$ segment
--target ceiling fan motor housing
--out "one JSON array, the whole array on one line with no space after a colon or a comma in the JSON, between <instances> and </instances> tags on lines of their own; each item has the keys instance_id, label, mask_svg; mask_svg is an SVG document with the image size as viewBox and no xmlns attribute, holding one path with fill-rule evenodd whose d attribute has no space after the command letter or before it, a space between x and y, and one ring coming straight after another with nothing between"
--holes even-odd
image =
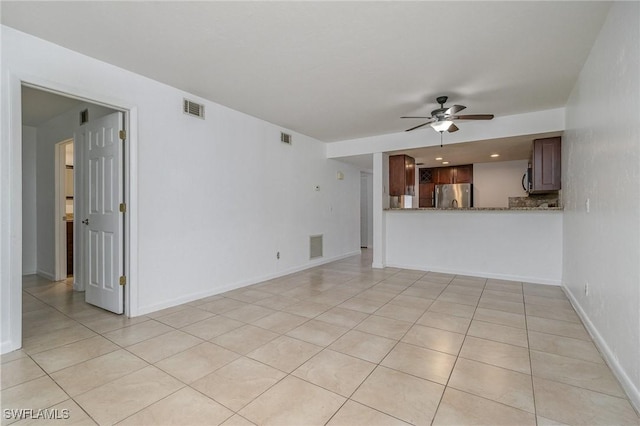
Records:
<instances>
[{"instance_id":1,"label":"ceiling fan motor housing","mask_svg":"<svg viewBox=\"0 0 640 426\"><path fill-rule=\"evenodd\" d=\"M439 119L443 119L449 114L446 114L447 108L440 108L435 110L434 109L431 113L431 116Z\"/></svg>"},{"instance_id":2,"label":"ceiling fan motor housing","mask_svg":"<svg viewBox=\"0 0 640 426\"><path fill-rule=\"evenodd\" d=\"M449 109L444 107L444 104L447 102L448 98L447 96L440 96L436 98L436 102L440 104L440 108L436 109L431 112L432 117L436 117L439 121L444 120L447 115L446 112Z\"/></svg>"}]
</instances>

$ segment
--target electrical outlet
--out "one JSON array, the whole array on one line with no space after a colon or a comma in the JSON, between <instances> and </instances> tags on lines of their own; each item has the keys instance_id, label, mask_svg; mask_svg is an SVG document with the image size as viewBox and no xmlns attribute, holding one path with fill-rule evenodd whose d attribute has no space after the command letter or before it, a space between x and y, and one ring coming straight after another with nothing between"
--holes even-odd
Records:
<instances>
[{"instance_id":1,"label":"electrical outlet","mask_svg":"<svg viewBox=\"0 0 640 426\"><path fill-rule=\"evenodd\" d=\"M590 213L590 198L587 198L585 202L586 213Z\"/></svg>"},{"instance_id":2,"label":"electrical outlet","mask_svg":"<svg viewBox=\"0 0 640 426\"><path fill-rule=\"evenodd\" d=\"M589 283L587 282L585 282L584 289L585 296L588 296L589 294Z\"/></svg>"},{"instance_id":3,"label":"electrical outlet","mask_svg":"<svg viewBox=\"0 0 640 426\"><path fill-rule=\"evenodd\" d=\"M276 258L279 259L280 259L280 252L278 251L276 255Z\"/></svg>"}]
</instances>

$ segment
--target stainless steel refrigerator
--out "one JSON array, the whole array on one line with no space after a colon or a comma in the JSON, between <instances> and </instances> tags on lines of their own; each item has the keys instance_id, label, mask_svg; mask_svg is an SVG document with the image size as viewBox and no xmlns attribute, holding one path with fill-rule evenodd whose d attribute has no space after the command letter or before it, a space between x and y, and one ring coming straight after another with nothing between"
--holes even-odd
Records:
<instances>
[{"instance_id":1,"label":"stainless steel refrigerator","mask_svg":"<svg viewBox=\"0 0 640 426\"><path fill-rule=\"evenodd\" d=\"M472 184L468 183L463 184L451 184L435 185L435 208L454 208L473 207L473 195Z\"/></svg>"}]
</instances>

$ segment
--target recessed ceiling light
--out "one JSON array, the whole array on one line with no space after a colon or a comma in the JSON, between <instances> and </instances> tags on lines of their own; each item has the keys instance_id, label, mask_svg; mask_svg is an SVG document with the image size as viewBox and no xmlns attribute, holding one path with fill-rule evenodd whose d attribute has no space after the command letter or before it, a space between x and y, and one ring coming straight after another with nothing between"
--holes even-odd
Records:
<instances>
[{"instance_id":1,"label":"recessed ceiling light","mask_svg":"<svg viewBox=\"0 0 640 426\"><path fill-rule=\"evenodd\" d=\"M501 155L499 154L491 154L490 157L495 158L499 157Z\"/></svg>"},{"instance_id":2,"label":"recessed ceiling light","mask_svg":"<svg viewBox=\"0 0 640 426\"><path fill-rule=\"evenodd\" d=\"M434 159L437 161L440 161L444 159L442 157L438 157Z\"/></svg>"},{"instance_id":3,"label":"recessed ceiling light","mask_svg":"<svg viewBox=\"0 0 640 426\"><path fill-rule=\"evenodd\" d=\"M445 165L448 164L450 163L447 161L444 161L441 163Z\"/></svg>"}]
</instances>

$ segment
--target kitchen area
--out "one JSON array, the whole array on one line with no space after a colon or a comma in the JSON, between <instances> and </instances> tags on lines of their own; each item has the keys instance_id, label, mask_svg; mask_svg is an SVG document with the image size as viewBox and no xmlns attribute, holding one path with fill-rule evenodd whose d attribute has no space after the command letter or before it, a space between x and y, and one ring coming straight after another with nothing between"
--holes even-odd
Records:
<instances>
[{"instance_id":1,"label":"kitchen area","mask_svg":"<svg viewBox=\"0 0 640 426\"><path fill-rule=\"evenodd\" d=\"M526 159L504 160L500 158L499 148L487 148L485 156L473 154L468 157L477 161L472 164L463 164L451 165L446 155L432 148L429 153L435 153L432 163L441 162L436 166L425 167L424 163L407 154L389 155L389 199L391 209L427 209L431 208L446 209L496 209L500 208L519 209L560 209L561 173L561 136L535 139L530 142ZM515 155L521 157L525 155L512 153L511 158ZM455 147L459 150L464 147Z\"/></svg>"},{"instance_id":2,"label":"kitchen area","mask_svg":"<svg viewBox=\"0 0 640 426\"><path fill-rule=\"evenodd\" d=\"M561 135L544 135L510 142L510 145L473 142L465 146L451 146L446 149L435 148L388 154L388 207L383 211L386 232L385 247L385 264L389 266L517 281L559 285L561 280L562 242L561 163Z\"/></svg>"}]
</instances>

